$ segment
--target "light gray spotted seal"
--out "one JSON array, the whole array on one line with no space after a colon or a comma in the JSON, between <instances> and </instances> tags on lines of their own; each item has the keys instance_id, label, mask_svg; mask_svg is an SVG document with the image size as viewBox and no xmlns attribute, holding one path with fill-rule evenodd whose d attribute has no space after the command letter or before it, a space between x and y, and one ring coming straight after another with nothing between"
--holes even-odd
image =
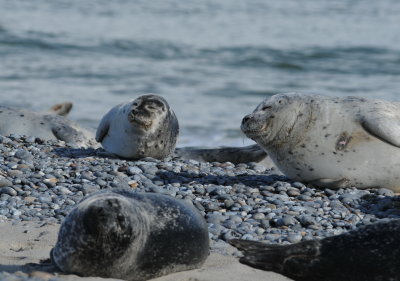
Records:
<instances>
[{"instance_id":1,"label":"light gray spotted seal","mask_svg":"<svg viewBox=\"0 0 400 281\"><path fill-rule=\"evenodd\" d=\"M79 203L64 220L60 229L57 242L51 253L51 259L54 264L65 273L72 273L84 276L94 276L114 278L135 281L146 280L170 273L198 268L203 264L209 253L208 227L204 219L194 207L183 200L179 200L165 195L146 193L135 193L129 190L118 190L104 191L90 196Z\"/></svg>"},{"instance_id":2,"label":"light gray spotted seal","mask_svg":"<svg viewBox=\"0 0 400 281\"><path fill-rule=\"evenodd\" d=\"M257 145L253 145L245 147L231 147L209 148L188 147L178 148L174 150L177 142L179 131L179 124L175 114L165 99L160 96L151 94L141 96L133 100L122 103L112 108L102 119L96 133L96 140L101 143L106 152L123 158L135 160L147 157L152 157L158 159L163 159L169 156L174 156L187 160L191 159L206 162L224 162L228 161L236 163L259 162L266 158L266 154L264 150Z\"/></svg>"},{"instance_id":3,"label":"light gray spotted seal","mask_svg":"<svg viewBox=\"0 0 400 281\"><path fill-rule=\"evenodd\" d=\"M28 110L4 106L0 106L0 135L7 136L13 134L32 136L46 140L62 140L74 147L96 147L97 143L94 138L93 133L74 122L63 117L68 114L72 107L72 103L63 103L53 106L49 111L43 112L33 112Z\"/></svg>"},{"instance_id":4,"label":"light gray spotted seal","mask_svg":"<svg viewBox=\"0 0 400 281\"><path fill-rule=\"evenodd\" d=\"M400 192L400 104L386 101L353 97L328 97L316 95L308 95L296 93L276 95L266 99L250 114L244 117L242 123L242 131L266 150L268 154L277 166L285 175L294 180L311 183L323 187L338 188L354 186L358 188L385 187L396 192Z\"/></svg>"},{"instance_id":5,"label":"light gray spotted seal","mask_svg":"<svg viewBox=\"0 0 400 281\"><path fill-rule=\"evenodd\" d=\"M368 225L347 233L318 240L303 241L292 245L270 245L256 241L240 240L234 240L228 241L243 252L244 256L240 258L240 262L259 269L276 272L298 281L340 281L344 280L361 281L370 280L368 281L400 280L400 243L398 236L400 229L400 219Z\"/></svg>"},{"instance_id":6,"label":"light gray spotted seal","mask_svg":"<svg viewBox=\"0 0 400 281\"><path fill-rule=\"evenodd\" d=\"M96 140L101 143L106 152L110 153L123 158L136 160L146 157L151 157L157 159L163 159L173 152L176 144L179 132L179 124L174 112L169 106L165 99L160 96L154 95L144 95L132 100L118 105L112 108L101 120L96 133Z\"/></svg>"}]
</instances>

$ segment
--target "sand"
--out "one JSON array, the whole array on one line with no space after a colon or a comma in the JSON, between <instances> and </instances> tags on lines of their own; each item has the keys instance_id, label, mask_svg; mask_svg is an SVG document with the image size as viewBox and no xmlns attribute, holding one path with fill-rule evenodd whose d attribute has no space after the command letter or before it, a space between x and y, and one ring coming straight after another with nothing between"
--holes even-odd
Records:
<instances>
[{"instance_id":1,"label":"sand","mask_svg":"<svg viewBox=\"0 0 400 281\"><path fill-rule=\"evenodd\" d=\"M41 260L45 260L49 258L49 254L56 241L59 227L59 224L52 224L36 222L23 222L1 221L0 226L0 272L6 272L39 277L45 280L56 277L66 280L80 280L84 281L95 280L118 280L116 279L107 279L95 277L84 278L74 275L68 275L60 274L48 267L38 266ZM212 252L202 268L194 270L176 273L154 279L152 281L255 281L259 280L268 281L283 281L291 280L274 273L254 269L239 263L236 257L229 256L225 256L218 253Z\"/></svg>"}]
</instances>

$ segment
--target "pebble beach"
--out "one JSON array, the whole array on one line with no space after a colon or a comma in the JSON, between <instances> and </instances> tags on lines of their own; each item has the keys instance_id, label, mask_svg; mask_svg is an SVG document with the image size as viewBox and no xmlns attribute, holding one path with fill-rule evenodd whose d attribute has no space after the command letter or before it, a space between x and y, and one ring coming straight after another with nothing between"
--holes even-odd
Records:
<instances>
[{"instance_id":1,"label":"pebble beach","mask_svg":"<svg viewBox=\"0 0 400 281\"><path fill-rule=\"evenodd\" d=\"M15 225L29 223L59 225L75 205L87 195L103 189L126 188L138 192L149 192L165 194L186 201L195 206L208 222L212 253L236 258L241 254L225 242L230 239L237 238L263 241L272 244L289 244L311 239L318 239L343 233L361 226L382 220L400 217L400 198L390 190L384 188L363 190L355 188L334 190L318 188L299 182L294 182L282 175L276 168L269 169L258 163L237 164L227 163L203 163L191 160L185 161L173 157L162 161L148 158L137 161L131 161L102 157L99 149L79 149L70 147L61 141L46 141L32 137L12 135L0 137L0 226L11 222ZM25 273L2 272L0 276L0 280L38 280Z\"/></svg>"}]
</instances>

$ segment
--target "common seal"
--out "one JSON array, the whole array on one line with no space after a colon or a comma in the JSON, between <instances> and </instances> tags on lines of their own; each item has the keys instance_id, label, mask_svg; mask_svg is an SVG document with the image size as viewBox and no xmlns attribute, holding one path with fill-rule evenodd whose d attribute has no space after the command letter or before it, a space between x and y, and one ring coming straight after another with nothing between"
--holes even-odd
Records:
<instances>
[{"instance_id":1,"label":"common seal","mask_svg":"<svg viewBox=\"0 0 400 281\"><path fill-rule=\"evenodd\" d=\"M174 272L193 269L201 266L209 254L209 242L207 225L204 219L196 209L184 201L160 194L133 193L131 190L118 190L100 192L88 197L79 203L64 220L60 229L57 242L51 253L51 258L54 264L64 272L87 276L95 276L117 278L135 281L146 280Z\"/></svg>"},{"instance_id":2,"label":"common seal","mask_svg":"<svg viewBox=\"0 0 400 281\"><path fill-rule=\"evenodd\" d=\"M160 96L154 95L144 95L132 100L119 104L111 109L101 120L96 133L96 140L101 143L106 152L117 155L119 157L136 160L141 158L148 157L159 159L165 158L173 152L175 147L179 132L179 124L174 112L169 106L165 99Z\"/></svg>"},{"instance_id":3,"label":"common seal","mask_svg":"<svg viewBox=\"0 0 400 281\"><path fill-rule=\"evenodd\" d=\"M253 145L245 147L231 147L209 148L189 147L175 148L179 132L179 124L175 114L165 99L157 95L150 94L148 95L143 95L135 99L120 104L112 108L102 119L96 133L96 140L101 143L106 152L123 158L135 160L146 157L152 157L158 159L163 159L169 156L175 156L186 160L191 159L206 162L225 162L229 161L233 163L259 162L266 158L266 154L264 150L257 145Z\"/></svg>"},{"instance_id":4,"label":"common seal","mask_svg":"<svg viewBox=\"0 0 400 281\"><path fill-rule=\"evenodd\" d=\"M231 244L243 252L244 256L240 258L240 262L259 269L276 272L298 281L340 281L344 280L359 281L365 281L400 280L400 242L398 237L400 230L400 220L396 219L388 222L384 222L368 225L347 233L318 240L303 241L292 245L269 245L260 242L244 240L230 240Z\"/></svg>"},{"instance_id":5,"label":"common seal","mask_svg":"<svg viewBox=\"0 0 400 281\"><path fill-rule=\"evenodd\" d=\"M316 95L308 95L295 93L273 95L265 100L250 114L244 117L241 128L244 133L263 147L277 166L285 175L294 180L311 183L323 187L338 188L354 186L359 188L386 187L396 192L400 192L400 104L386 101L353 97L328 97Z\"/></svg>"},{"instance_id":6,"label":"common seal","mask_svg":"<svg viewBox=\"0 0 400 281\"><path fill-rule=\"evenodd\" d=\"M32 136L46 140L61 140L75 147L96 147L97 144L94 137L93 133L74 122L64 117L72 108L72 103L64 103L53 106L49 111L43 112L34 112L22 109L4 106L0 106L0 135L9 136L7 135L14 134Z\"/></svg>"}]
</instances>

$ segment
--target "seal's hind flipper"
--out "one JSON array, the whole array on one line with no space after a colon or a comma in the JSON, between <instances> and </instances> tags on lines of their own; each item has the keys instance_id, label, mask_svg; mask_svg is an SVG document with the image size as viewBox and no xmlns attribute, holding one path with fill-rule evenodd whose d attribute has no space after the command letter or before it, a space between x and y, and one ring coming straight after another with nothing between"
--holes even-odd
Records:
<instances>
[{"instance_id":1,"label":"seal's hind flipper","mask_svg":"<svg viewBox=\"0 0 400 281\"><path fill-rule=\"evenodd\" d=\"M50 108L47 112L50 114L54 114L62 116L64 116L68 115L71 110L73 106L74 105L70 102L63 102L65 103L56 104Z\"/></svg>"},{"instance_id":2,"label":"seal's hind flipper","mask_svg":"<svg viewBox=\"0 0 400 281\"><path fill-rule=\"evenodd\" d=\"M303 274L308 274L308 265L319 256L319 244L318 240L310 241L306 241L290 245L270 245L260 242L254 241L233 239L229 241L230 244L236 247L242 252L244 256L240 258L240 262L255 268L268 271L273 271L295 279L296 280L302 280Z\"/></svg>"},{"instance_id":3,"label":"seal's hind flipper","mask_svg":"<svg viewBox=\"0 0 400 281\"><path fill-rule=\"evenodd\" d=\"M267 153L258 145L257 144L244 147L231 147L209 148L190 147L178 148L175 151L175 155L184 159L187 160L191 159L194 160L206 162L230 162L236 164L240 163L259 162L263 160L267 157Z\"/></svg>"}]
</instances>

